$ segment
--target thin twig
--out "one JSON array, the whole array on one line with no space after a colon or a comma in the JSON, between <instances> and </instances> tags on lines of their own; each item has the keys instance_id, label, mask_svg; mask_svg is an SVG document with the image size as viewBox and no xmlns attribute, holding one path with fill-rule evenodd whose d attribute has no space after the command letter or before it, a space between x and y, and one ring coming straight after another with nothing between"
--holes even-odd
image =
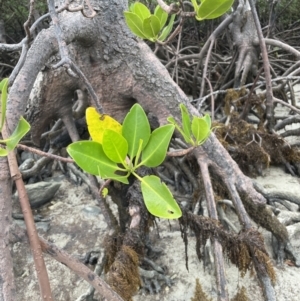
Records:
<instances>
[{"instance_id":1,"label":"thin twig","mask_svg":"<svg viewBox=\"0 0 300 301\"><path fill-rule=\"evenodd\" d=\"M68 163L72 163L76 162L74 160L70 158L66 158L61 156L56 155L46 152L44 152L40 150L30 147L27 146L22 144L18 144L17 147L25 151L31 152L36 154L42 156L50 158L54 160L56 160Z\"/></svg>"},{"instance_id":2,"label":"thin twig","mask_svg":"<svg viewBox=\"0 0 300 301\"><path fill-rule=\"evenodd\" d=\"M26 33L28 43L30 42L31 38L31 34L30 30L29 25L31 22L33 18L33 14L35 2L34 0L30 0L30 5L28 18L24 24L24 29Z\"/></svg>"},{"instance_id":3,"label":"thin twig","mask_svg":"<svg viewBox=\"0 0 300 301\"><path fill-rule=\"evenodd\" d=\"M271 81L270 66L266 44L263 35L259 19L257 13L255 5L253 0L248 0L250 5L253 18L255 24L260 46L262 57L263 62L264 72L266 83L266 117L268 121L268 127L269 131L272 131L274 126L274 116L273 95Z\"/></svg>"},{"instance_id":4,"label":"thin twig","mask_svg":"<svg viewBox=\"0 0 300 301\"><path fill-rule=\"evenodd\" d=\"M279 103L282 105L287 107L296 112L300 114L300 109L297 108L293 106L288 103L287 103L282 100L275 97L274 98L274 102Z\"/></svg>"},{"instance_id":5,"label":"thin twig","mask_svg":"<svg viewBox=\"0 0 300 301\"><path fill-rule=\"evenodd\" d=\"M14 181L16 185L22 210L31 248L38 280L40 289L41 296L42 300L47 301L53 301L52 293L51 291L50 284L46 267L43 257L39 240L33 217L32 211L30 205L29 200L23 180L20 172L18 168L16 157L14 152L8 152L8 161L11 177ZM9 136L7 129L4 126L2 133L4 138L8 138Z\"/></svg>"},{"instance_id":6,"label":"thin twig","mask_svg":"<svg viewBox=\"0 0 300 301\"><path fill-rule=\"evenodd\" d=\"M195 146L191 147L187 149L180 149L172 151L167 152L167 155L171 157L180 157L185 155L189 153L194 150L195 147L193 147Z\"/></svg>"}]
</instances>

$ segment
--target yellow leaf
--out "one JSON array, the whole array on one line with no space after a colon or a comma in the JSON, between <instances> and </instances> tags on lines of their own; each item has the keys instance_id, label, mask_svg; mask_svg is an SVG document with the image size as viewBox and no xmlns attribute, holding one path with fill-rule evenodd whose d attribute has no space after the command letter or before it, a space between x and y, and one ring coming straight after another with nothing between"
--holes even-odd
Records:
<instances>
[{"instance_id":1,"label":"yellow leaf","mask_svg":"<svg viewBox=\"0 0 300 301\"><path fill-rule=\"evenodd\" d=\"M122 125L119 123L114 119L108 115L104 114L99 114L94 107L90 107L86 109L86 119L89 133L93 141L95 141L102 144L103 136L104 132L106 129L110 129L120 134L122 134Z\"/></svg>"},{"instance_id":2,"label":"yellow leaf","mask_svg":"<svg viewBox=\"0 0 300 301\"><path fill-rule=\"evenodd\" d=\"M105 186L105 188L103 188L102 193L102 197L106 197L108 194L108 190Z\"/></svg>"}]
</instances>

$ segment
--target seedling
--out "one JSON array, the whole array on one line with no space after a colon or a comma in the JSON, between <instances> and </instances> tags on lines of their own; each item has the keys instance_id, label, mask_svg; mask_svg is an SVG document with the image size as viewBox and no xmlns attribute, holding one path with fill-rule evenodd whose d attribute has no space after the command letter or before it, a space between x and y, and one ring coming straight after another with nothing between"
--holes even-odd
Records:
<instances>
[{"instance_id":1,"label":"seedling","mask_svg":"<svg viewBox=\"0 0 300 301\"><path fill-rule=\"evenodd\" d=\"M171 15L168 25L165 26L169 15L158 5L155 9L154 14L151 14L150 10L143 4L139 2L135 2L130 6L129 11L124 12L125 19L128 26L133 33L140 38L155 42L157 41L162 42L168 37L173 27L176 14ZM191 0L195 13L195 18L199 21L218 18L227 12L233 4L234 0L202 0L200 5L197 0Z\"/></svg>"},{"instance_id":2,"label":"seedling","mask_svg":"<svg viewBox=\"0 0 300 301\"><path fill-rule=\"evenodd\" d=\"M158 217L171 219L178 218L182 215L181 211L168 188L159 178L153 175L142 177L138 175L136 170L141 166L152 167L159 166L165 159L169 143L174 131L175 126L171 124L165 125L156 129L151 133L149 121L143 109L139 104L135 104L126 116L122 125L108 115L98 113L95 109L90 107L86 111L86 116L89 132L93 141L81 141L73 143L68 146L67 150L69 154L82 169L89 173L100 177L104 179L112 179L128 185L128 178L131 174L141 181L141 188L145 204L150 213Z\"/></svg>"},{"instance_id":3,"label":"seedling","mask_svg":"<svg viewBox=\"0 0 300 301\"><path fill-rule=\"evenodd\" d=\"M147 39L153 42L157 41L163 42L167 38L171 31L174 23L175 18L175 14L171 15L169 22L167 26L165 26L168 18L168 14L158 5L155 9L154 14L151 14L150 10L143 4L139 2L134 2L130 7L129 11L125 11L124 14L126 22L131 31L137 36L143 39Z\"/></svg>"},{"instance_id":4,"label":"seedling","mask_svg":"<svg viewBox=\"0 0 300 301\"><path fill-rule=\"evenodd\" d=\"M126 116L122 125L108 115L98 113L94 107L87 108L86 113L88 128L92 141L81 141L73 143L68 146L67 150L69 154L82 169L87 172L105 179L111 179L128 185L128 177L131 175L135 176L141 183L141 188L145 204L149 212L158 217L171 219L178 218L182 215L181 211L168 188L157 176L152 175L141 177L137 174L137 169L142 166L151 167L157 167L163 162L166 156L168 147L175 128L177 128L184 138L186 142L195 147L203 143L208 137L211 131L211 122L208 114L201 118L194 116L191 122L187 109L183 104L180 105L182 116L182 127L179 126L172 117L167 118L170 124L162 126L156 129L151 133L150 125L146 115L143 109L139 104L135 104ZM104 195L109 192L105 188Z\"/></svg>"},{"instance_id":5,"label":"seedling","mask_svg":"<svg viewBox=\"0 0 300 301\"><path fill-rule=\"evenodd\" d=\"M211 132L211 117L207 114L202 117L193 116L192 122L187 109L183 104L180 104L181 113L182 121L182 127L177 123L173 117L168 117L168 121L173 124L183 137L186 143L196 147L202 144L206 141L209 136Z\"/></svg>"}]
</instances>

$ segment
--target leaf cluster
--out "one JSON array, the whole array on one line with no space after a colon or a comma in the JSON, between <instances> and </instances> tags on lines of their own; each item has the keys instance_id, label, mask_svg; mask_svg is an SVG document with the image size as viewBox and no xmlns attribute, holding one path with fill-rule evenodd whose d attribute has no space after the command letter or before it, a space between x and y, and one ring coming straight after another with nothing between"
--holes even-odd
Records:
<instances>
[{"instance_id":1,"label":"leaf cluster","mask_svg":"<svg viewBox=\"0 0 300 301\"><path fill-rule=\"evenodd\" d=\"M147 6L140 2L135 2L130 5L129 11L124 12L125 19L128 26L133 33L140 38L149 40L153 42L158 41L163 42L167 38L171 31L175 20L175 14L171 15L168 25L165 26L169 15L157 4L153 15L147 7ZM230 9L233 4L234 0L202 0L200 6L196 0L191 0L193 6L195 11L195 16L198 21L217 18L226 13Z\"/></svg>"},{"instance_id":2,"label":"leaf cluster","mask_svg":"<svg viewBox=\"0 0 300 301\"><path fill-rule=\"evenodd\" d=\"M115 180L125 184L129 183L128 178L131 174L141 181L141 188L145 204L149 212L156 216L164 218L179 218L182 214L180 209L167 186L157 176L151 175L140 177L137 172L138 168L144 166L151 168L159 166L165 159L168 147L174 131L176 127L184 138L186 142L195 147L205 142L209 136L211 131L211 120L208 114L201 118L196 116L191 120L186 107L182 104L180 106L182 118L182 127L177 123L173 117L168 118L169 124L160 127L151 132L149 121L143 109L139 104L135 104L128 113L125 118L122 125L111 117L105 114L99 114L96 109L91 107L86 109L86 117L88 128L92 141L78 141L68 146L67 150L69 154L84 171L102 178ZM108 193L107 188L103 193L104 196Z\"/></svg>"},{"instance_id":3,"label":"leaf cluster","mask_svg":"<svg viewBox=\"0 0 300 301\"><path fill-rule=\"evenodd\" d=\"M154 14L151 14L150 10L143 4L139 2L135 2L130 6L129 11L124 12L125 19L128 26L135 35L143 39L147 39L153 42L158 40L162 42L167 38L171 31L174 23L175 18L175 14L171 15L169 22L167 26L165 26L168 18L168 14L158 5L155 9Z\"/></svg>"},{"instance_id":4,"label":"leaf cluster","mask_svg":"<svg viewBox=\"0 0 300 301\"><path fill-rule=\"evenodd\" d=\"M168 120L171 124L173 124L183 137L186 142L191 145L196 147L202 144L206 141L209 136L211 132L211 117L207 114L202 117L193 116L192 121L187 109L183 104L180 104L181 115L182 119L182 127L177 123L173 117L169 117Z\"/></svg>"},{"instance_id":5,"label":"leaf cluster","mask_svg":"<svg viewBox=\"0 0 300 301\"><path fill-rule=\"evenodd\" d=\"M93 141L78 141L68 146L67 150L69 154L82 169L89 173L105 179L112 179L128 185L128 178L131 174L141 181L141 188L146 207L150 213L156 216L164 218L179 218L181 215L181 210L166 185L160 181L158 177L152 175L143 177L138 176L137 169L142 166L151 167L159 166L165 159L168 147L175 128L172 124L165 125L158 128L151 132L149 121L143 109L139 104L135 104L128 113L125 118L122 125L108 115L98 113L95 108L88 108L86 111L86 116L89 132Z\"/></svg>"}]
</instances>

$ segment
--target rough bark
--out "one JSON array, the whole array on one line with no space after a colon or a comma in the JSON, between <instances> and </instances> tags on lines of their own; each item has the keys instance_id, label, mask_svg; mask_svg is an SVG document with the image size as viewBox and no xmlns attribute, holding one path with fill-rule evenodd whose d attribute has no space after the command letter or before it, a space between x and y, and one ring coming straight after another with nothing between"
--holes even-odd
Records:
<instances>
[{"instance_id":1,"label":"rough bark","mask_svg":"<svg viewBox=\"0 0 300 301\"><path fill-rule=\"evenodd\" d=\"M11 301L15 300L15 294L14 279L12 267L12 260L10 252L9 239L9 232L11 220L12 213L11 202L11 190L12 192L10 177L7 167L7 159L1 159L0 164L0 251L0 301Z\"/></svg>"},{"instance_id":2,"label":"rough bark","mask_svg":"<svg viewBox=\"0 0 300 301\"><path fill-rule=\"evenodd\" d=\"M179 87L173 81L164 67L155 56L147 45L133 36L125 24L122 11L126 8L127 1L113 0L109 1L99 0L91 2L99 13L94 19L87 19L80 12L76 13L63 12L60 16L60 20L65 40L68 45L70 56L88 78L97 93L105 112L122 121L124 116L133 103L138 102L143 106L146 112L155 114L161 123L166 123L166 117L172 115L176 118L180 117L178 105L183 102L194 116L199 114L190 104L188 99ZM63 67L53 71L49 66L57 60L51 56L57 53L58 47L53 26L41 32L35 40L29 51L24 65L13 84L10 91L7 114L8 126L9 130L13 131L20 115L25 115L26 105L29 105L27 117L32 126L32 137L37 144L41 134L50 120L59 117L70 121L73 93L78 89L85 90L84 86L78 79L70 77ZM265 204L265 199L253 187L251 180L244 176L236 164L212 133L202 148L209 160L213 161L229 184L235 186L239 193L246 194L257 204ZM2 201L8 213L6 216L10 216L10 182L7 164L5 159L0 159L2 176L0 184L0 190L7 193L7 199ZM31 100L28 104L29 96L40 70L40 79L37 83ZM7 278L3 281L8 281L8 277L1 273L0 279ZM1 242L6 242L6 231L1 231L5 235ZM71 129L75 126L68 122L67 127ZM0 295L6 291L2 285Z\"/></svg>"},{"instance_id":3,"label":"rough bark","mask_svg":"<svg viewBox=\"0 0 300 301\"><path fill-rule=\"evenodd\" d=\"M238 53L238 58L236 63L234 81L234 87L236 88L245 85L245 84L249 75L256 76L257 72L259 49L259 41L251 10L248 1L240 1L240 2L234 14L233 22L230 26L232 36L234 45L237 49Z\"/></svg>"}]
</instances>

